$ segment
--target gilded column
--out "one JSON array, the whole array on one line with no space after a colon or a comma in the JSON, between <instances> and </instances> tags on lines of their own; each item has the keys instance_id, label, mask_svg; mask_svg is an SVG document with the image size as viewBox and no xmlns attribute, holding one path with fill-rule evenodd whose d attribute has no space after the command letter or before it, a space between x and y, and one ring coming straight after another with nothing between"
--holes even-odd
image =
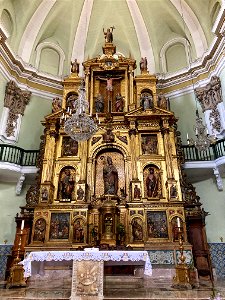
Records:
<instances>
[{"instance_id":1,"label":"gilded column","mask_svg":"<svg viewBox=\"0 0 225 300\"><path fill-rule=\"evenodd\" d=\"M129 78L130 88L130 92L129 96L130 102L129 104L133 104L134 101L133 100L134 96L133 98L133 67L131 66L129 66L129 72L128 70L129 74Z\"/></svg>"},{"instance_id":2,"label":"gilded column","mask_svg":"<svg viewBox=\"0 0 225 300\"><path fill-rule=\"evenodd\" d=\"M164 119L163 122L163 129L164 143L165 161L166 161L167 175L168 179L173 179L174 177L173 165L173 161L172 152L173 152L172 145L170 141L170 133L169 124L167 119Z\"/></svg>"},{"instance_id":3,"label":"gilded column","mask_svg":"<svg viewBox=\"0 0 225 300\"><path fill-rule=\"evenodd\" d=\"M130 150L131 156L131 160L132 176L132 180L136 180L138 179L137 172L137 161L136 144L136 136L137 132L136 129L131 129L129 130L130 142L130 146L131 152Z\"/></svg>"},{"instance_id":4,"label":"gilded column","mask_svg":"<svg viewBox=\"0 0 225 300\"><path fill-rule=\"evenodd\" d=\"M78 180L82 183L86 182L86 177L87 161L87 141L82 141L84 142L79 142L80 152L81 163L80 172L80 180Z\"/></svg>"},{"instance_id":5,"label":"gilded column","mask_svg":"<svg viewBox=\"0 0 225 300\"><path fill-rule=\"evenodd\" d=\"M46 144L45 152L43 169L43 173L42 182L46 181L50 182L52 178L53 169L55 152L55 140L57 136L57 133L55 127L55 123L54 126L50 126L49 130L47 131Z\"/></svg>"}]
</instances>

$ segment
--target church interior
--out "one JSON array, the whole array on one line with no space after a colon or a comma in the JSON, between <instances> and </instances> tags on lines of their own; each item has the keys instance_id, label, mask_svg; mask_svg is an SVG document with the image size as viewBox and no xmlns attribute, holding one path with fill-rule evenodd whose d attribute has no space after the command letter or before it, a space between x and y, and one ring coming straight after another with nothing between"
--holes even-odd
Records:
<instances>
[{"instance_id":1,"label":"church interior","mask_svg":"<svg viewBox=\"0 0 225 300\"><path fill-rule=\"evenodd\" d=\"M225 205L223 187L225 180L225 0L219 0L28 0L2 0L0 10L0 188L0 293L1 299L60 299L83 300L124 299L225 299Z\"/></svg>"}]
</instances>

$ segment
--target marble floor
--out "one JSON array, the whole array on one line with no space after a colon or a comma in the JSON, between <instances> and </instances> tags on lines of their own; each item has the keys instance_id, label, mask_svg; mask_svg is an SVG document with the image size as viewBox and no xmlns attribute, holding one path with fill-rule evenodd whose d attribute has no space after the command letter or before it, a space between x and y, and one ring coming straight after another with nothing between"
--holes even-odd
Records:
<instances>
[{"instance_id":1,"label":"marble floor","mask_svg":"<svg viewBox=\"0 0 225 300\"><path fill-rule=\"evenodd\" d=\"M168 279L162 278L156 278L146 279L141 282L137 280L124 280L124 278L117 278L111 285L110 280L105 281L104 295L104 299L109 300L125 300L132 299L139 300L154 299L161 300L184 299L203 299L201 300L209 299L213 292L212 289L212 285L208 282L201 281L199 287L191 290L179 290L171 287L172 282ZM0 285L0 300L17 300L21 299L32 300L36 299L41 300L46 299L69 300L70 294L71 293L69 283L62 278L57 278L52 284L42 281L35 285L30 283L26 288L14 288L6 289L4 281ZM225 299L225 280L218 280L215 284L215 291L220 294L220 299ZM89 297L81 300L93 300Z\"/></svg>"}]
</instances>

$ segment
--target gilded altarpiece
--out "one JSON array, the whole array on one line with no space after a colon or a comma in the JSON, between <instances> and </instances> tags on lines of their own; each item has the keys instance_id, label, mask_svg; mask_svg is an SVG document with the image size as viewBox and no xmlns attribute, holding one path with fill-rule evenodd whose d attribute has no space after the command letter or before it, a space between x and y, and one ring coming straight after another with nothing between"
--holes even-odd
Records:
<instances>
[{"instance_id":1,"label":"gilded altarpiece","mask_svg":"<svg viewBox=\"0 0 225 300\"><path fill-rule=\"evenodd\" d=\"M156 85L157 79L146 70L141 70L141 74L134 76L136 63L134 59L117 54L115 45L106 42L103 48L103 54L83 62L84 75L83 79L72 69L72 74L63 81L63 96L61 108L45 117L43 124L45 128L45 143L39 202L35 208L31 243L27 249L67 249L94 246L110 248L114 249L119 246L136 248L170 250L178 247L176 232L177 226L176 219L180 218L184 231L184 243L187 250L192 248L186 241L186 232L184 210L180 184L179 166L177 157L175 141L175 129L176 119L173 112L169 111L166 106L159 107ZM73 101L78 97L78 90L82 80L85 81L86 97L89 102L88 112L98 124L98 132L87 141L83 142L74 141L64 133L64 114L71 115L74 111Z\"/></svg>"}]
</instances>

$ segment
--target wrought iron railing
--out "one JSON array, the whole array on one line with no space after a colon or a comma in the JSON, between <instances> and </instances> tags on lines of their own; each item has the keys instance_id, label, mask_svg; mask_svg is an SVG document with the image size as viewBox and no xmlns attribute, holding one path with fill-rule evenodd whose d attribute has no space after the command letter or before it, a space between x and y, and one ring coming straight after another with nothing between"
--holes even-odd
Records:
<instances>
[{"instance_id":1,"label":"wrought iron railing","mask_svg":"<svg viewBox=\"0 0 225 300\"><path fill-rule=\"evenodd\" d=\"M182 146L183 152L184 150L184 155L185 161L212 161L220 157L225 156L225 139L221 139L223 140L219 140L215 143L211 145L208 149L204 151L200 151L195 148L195 146L183 145Z\"/></svg>"},{"instance_id":2,"label":"wrought iron railing","mask_svg":"<svg viewBox=\"0 0 225 300\"><path fill-rule=\"evenodd\" d=\"M0 161L3 162L7 162L15 164L22 166L35 166L36 164L37 157L39 153L39 150L25 150L19 147L14 146L10 145L0 144Z\"/></svg>"}]
</instances>

